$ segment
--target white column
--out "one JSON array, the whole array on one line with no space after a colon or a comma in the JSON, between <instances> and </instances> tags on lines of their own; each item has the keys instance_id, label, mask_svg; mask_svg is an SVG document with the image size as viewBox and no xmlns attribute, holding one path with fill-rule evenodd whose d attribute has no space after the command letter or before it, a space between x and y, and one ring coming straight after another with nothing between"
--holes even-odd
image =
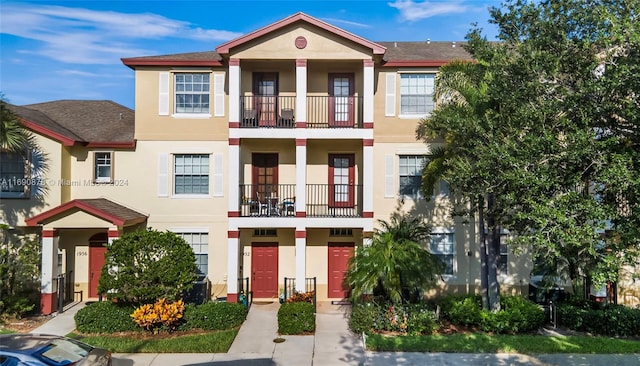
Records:
<instances>
[{"instance_id":1,"label":"white column","mask_svg":"<svg viewBox=\"0 0 640 366\"><path fill-rule=\"evenodd\" d=\"M295 207L296 213L301 212L306 212L306 173L307 169L306 158L307 150L306 145L307 139L296 139L296 194Z\"/></svg>"},{"instance_id":2,"label":"white column","mask_svg":"<svg viewBox=\"0 0 640 366\"><path fill-rule=\"evenodd\" d=\"M239 122L240 120L240 63L238 59L230 59L229 62L229 122Z\"/></svg>"},{"instance_id":3,"label":"white column","mask_svg":"<svg viewBox=\"0 0 640 366\"><path fill-rule=\"evenodd\" d=\"M41 257L42 261L41 276L41 292L44 294L49 294L54 293L58 290L53 285L57 278L58 274L58 247L59 237L54 230L43 229L42 240L42 253Z\"/></svg>"},{"instance_id":4,"label":"white column","mask_svg":"<svg viewBox=\"0 0 640 366\"><path fill-rule=\"evenodd\" d=\"M297 59L296 62L296 105L295 118L296 122L306 122L307 107L306 103L307 87L307 59Z\"/></svg>"},{"instance_id":5,"label":"white column","mask_svg":"<svg viewBox=\"0 0 640 366\"><path fill-rule=\"evenodd\" d=\"M238 292L239 254L239 231L229 229L228 236L228 252L227 275L227 301L232 302L237 302Z\"/></svg>"},{"instance_id":6,"label":"white column","mask_svg":"<svg viewBox=\"0 0 640 366\"><path fill-rule=\"evenodd\" d=\"M236 213L239 212L239 200L240 194L239 190L240 168L240 154L239 139L231 139L230 137L228 151L229 151L228 164L228 180L229 186L228 190L229 194L228 199L228 211Z\"/></svg>"},{"instance_id":7,"label":"white column","mask_svg":"<svg viewBox=\"0 0 640 366\"><path fill-rule=\"evenodd\" d=\"M372 128L374 120L374 64L372 60L364 60L363 77L363 123L365 128Z\"/></svg>"},{"instance_id":8,"label":"white column","mask_svg":"<svg viewBox=\"0 0 640 366\"><path fill-rule=\"evenodd\" d=\"M120 234L118 228L112 228L108 229L108 243L110 244L115 240L119 238Z\"/></svg>"},{"instance_id":9,"label":"white column","mask_svg":"<svg viewBox=\"0 0 640 366\"><path fill-rule=\"evenodd\" d=\"M295 270L296 282L295 291L300 292L306 292L306 232L305 227L296 227L295 238L295 261L296 265Z\"/></svg>"},{"instance_id":10,"label":"white column","mask_svg":"<svg viewBox=\"0 0 640 366\"><path fill-rule=\"evenodd\" d=\"M374 194L373 190L374 174L374 163L373 144L373 140L364 139L363 142L363 203L363 213L373 213L374 208L373 205Z\"/></svg>"}]
</instances>

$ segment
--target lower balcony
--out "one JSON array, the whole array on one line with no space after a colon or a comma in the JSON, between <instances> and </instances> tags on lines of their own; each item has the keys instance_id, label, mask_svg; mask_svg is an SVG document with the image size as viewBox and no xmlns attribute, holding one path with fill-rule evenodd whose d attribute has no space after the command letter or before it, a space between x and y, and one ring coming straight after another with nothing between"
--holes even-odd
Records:
<instances>
[{"instance_id":1,"label":"lower balcony","mask_svg":"<svg viewBox=\"0 0 640 366\"><path fill-rule=\"evenodd\" d=\"M306 199L305 212L307 217L334 217L355 218L362 217L362 185L337 184L306 184ZM240 217L292 217L296 216L295 184L263 185L240 185Z\"/></svg>"}]
</instances>

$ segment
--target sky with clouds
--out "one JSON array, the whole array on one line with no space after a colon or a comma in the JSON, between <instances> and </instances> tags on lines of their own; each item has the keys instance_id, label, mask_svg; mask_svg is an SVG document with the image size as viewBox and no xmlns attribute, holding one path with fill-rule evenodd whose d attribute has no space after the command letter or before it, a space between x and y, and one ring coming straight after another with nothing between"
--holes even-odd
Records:
<instances>
[{"instance_id":1,"label":"sky with clouds","mask_svg":"<svg viewBox=\"0 0 640 366\"><path fill-rule=\"evenodd\" d=\"M121 63L121 58L214 50L218 45L300 11L372 41L417 41L429 39L436 41L462 41L473 23L477 23L490 40L496 35L495 27L488 22L490 6L499 6L501 2L493 0L426 1L410 0L363 1L348 0L248 1L161 1L129 0L93 1L0 1L0 91L10 103L21 105L65 99L99 100L108 99L134 109L134 72Z\"/></svg>"}]
</instances>

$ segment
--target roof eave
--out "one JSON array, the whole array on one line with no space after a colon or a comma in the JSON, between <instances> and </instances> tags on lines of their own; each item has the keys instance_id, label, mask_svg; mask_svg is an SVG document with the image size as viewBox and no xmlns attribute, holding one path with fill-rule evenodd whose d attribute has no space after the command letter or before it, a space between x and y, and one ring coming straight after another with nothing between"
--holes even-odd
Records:
<instances>
[{"instance_id":1,"label":"roof eave","mask_svg":"<svg viewBox=\"0 0 640 366\"><path fill-rule=\"evenodd\" d=\"M449 63L454 60L391 60L383 63L382 67L440 67L445 65Z\"/></svg>"},{"instance_id":2,"label":"roof eave","mask_svg":"<svg viewBox=\"0 0 640 366\"><path fill-rule=\"evenodd\" d=\"M153 60L134 58L122 58L121 60L123 64L133 69L138 66L186 66L209 67L216 67L223 66L222 62L218 60Z\"/></svg>"},{"instance_id":3,"label":"roof eave","mask_svg":"<svg viewBox=\"0 0 640 366\"><path fill-rule=\"evenodd\" d=\"M65 146L73 146L82 142L68 137L56 132L50 130L38 124L20 117L21 123L27 128L33 131L41 134L61 143Z\"/></svg>"},{"instance_id":4,"label":"roof eave","mask_svg":"<svg viewBox=\"0 0 640 366\"><path fill-rule=\"evenodd\" d=\"M86 144L87 147L94 148L135 148L136 146L136 140L132 140L134 141L118 142L90 142Z\"/></svg>"}]
</instances>

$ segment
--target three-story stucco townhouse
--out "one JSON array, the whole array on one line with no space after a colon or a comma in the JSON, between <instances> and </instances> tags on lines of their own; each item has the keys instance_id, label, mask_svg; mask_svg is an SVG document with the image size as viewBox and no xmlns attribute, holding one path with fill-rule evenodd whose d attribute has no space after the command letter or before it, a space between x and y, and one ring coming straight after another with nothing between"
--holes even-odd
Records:
<instances>
[{"instance_id":1,"label":"three-story stucco townhouse","mask_svg":"<svg viewBox=\"0 0 640 366\"><path fill-rule=\"evenodd\" d=\"M298 13L216 47L214 51L121 59L124 64L135 71L135 112L109 102L63 101L13 107L28 128L34 132L43 154L32 154L26 159L3 152L2 177L42 178L41 187L2 187L2 219L22 232L38 234L42 243L42 312L55 311L57 276L64 273L73 290L94 299L107 243L127 232L147 227L176 232L193 246L200 274L212 283L212 295L236 302L241 291L251 291L254 299L278 298L287 280L302 292L314 277L319 301L340 300L348 294L343 281L348 262L357 247L367 244L379 220L388 220L394 211L425 214L434 231L428 248L447 264L439 290L466 293L478 290L480 269L477 223L451 219L448 186L442 182L429 202L420 196L421 167L438 141L426 144L415 139L416 125L434 109L434 82L438 67L454 59L471 58L456 42L373 42L302 13ZM512 256L505 249L501 254L500 279L503 291L519 293L528 285L531 260ZM41 163L46 158L47 169L36 169Z\"/></svg>"}]
</instances>

